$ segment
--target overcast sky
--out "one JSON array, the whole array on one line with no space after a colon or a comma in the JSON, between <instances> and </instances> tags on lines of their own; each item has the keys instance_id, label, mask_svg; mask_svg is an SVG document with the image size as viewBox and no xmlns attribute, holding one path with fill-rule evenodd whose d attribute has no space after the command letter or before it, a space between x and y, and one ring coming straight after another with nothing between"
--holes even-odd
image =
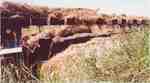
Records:
<instances>
[{"instance_id":1,"label":"overcast sky","mask_svg":"<svg viewBox=\"0 0 150 83\"><path fill-rule=\"evenodd\" d=\"M102 12L111 13L116 13L118 14L123 13L131 15L141 15L150 16L150 0L10 0L8 1L13 1L21 3L25 3L37 5L43 5L51 7L65 7L69 8L67 7L80 8L78 7L85 8L90 8L95 9L100 8Z\"/></svg>"}]
</instances>

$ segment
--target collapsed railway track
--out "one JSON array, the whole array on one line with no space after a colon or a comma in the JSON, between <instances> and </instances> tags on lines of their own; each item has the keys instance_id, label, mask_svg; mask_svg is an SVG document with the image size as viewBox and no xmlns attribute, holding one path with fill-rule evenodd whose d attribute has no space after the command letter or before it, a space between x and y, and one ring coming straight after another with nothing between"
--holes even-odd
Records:
<instances>
[{"instance_id":1,"label":"collapsed railway track","mask_svg":"<svg viewBox=\"0 0 150 83\"><path fill-rule=\"evenodd\" d=\"M42 58L41 54L42 56L43 54L43 58L44 60L44 53L46 57L45 58L47 60L51 57L64 50L65 50L65 47L66 49L69 45L79 43L83 43L90 40L90 39L98 37L111 37L115 35L119 35L123 33L104 33L106 34L98 33L100 34L96 33L81 33L79 34L78 34L66 37L54 37L53 39L47 38L40 38L38 39L39 43L39 45L37 46L32 47L28 46L27 45L23 46L23 52L24 52L26 53L24 55L28 54L26 52L30 52L29 53L28 57L29 55L32 56L36 56L34 57L40 56L37 58L39 59L35 61L37 62L38 60L40 63L40 58ZM128 32L124 32L123 34L133 33L132 32L132 31ZM38 51L40 52L37 52Z\"/></svg>"}]
</instances>

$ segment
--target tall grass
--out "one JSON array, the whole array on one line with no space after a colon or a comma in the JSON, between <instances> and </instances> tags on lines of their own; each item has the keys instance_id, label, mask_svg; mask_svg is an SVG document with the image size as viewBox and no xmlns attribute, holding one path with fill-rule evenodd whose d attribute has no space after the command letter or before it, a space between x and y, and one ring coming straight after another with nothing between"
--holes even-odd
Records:
<instances>
[{"instance_id":1,"label":"tall grass","mask_svg":"<svg viewBox=\"0 0 150 83\"><path fill-rule=\"evenodd\" d=\"M110 82L108 81L115 82L131 82L129 83L137 82L141 82L150 81L150 42L150 36L149 27L145 27L145 28L131 30L131 33L125 34L121 34L117 39L113 39L112 37L113 43L113 44L112 48L108 49L106 49L104 54L102 56L101 54L101 50L97 49L99 47L97 46L93 47L95 48L90 49L91 47L83 48L85 49L77 48L81 50L77 52L76 53L75 57L71 55L66 57L64 61L65 61L63 65L64 65L64 69L60 71L55 71L55 68L52 72L52 74L49 74L49 77L47 76L48 77L50 81L60 81L65 79L68 80L92 80Z\"/></svg>"},{"instance_id":2,"label":"tall grass","mask_svg":"<svg viewBox=\"0 0 150 83\"><path fill-rule=\"evenodd\" d=\"M1 65L1 74L0 78L1 76L0 83L35 83L39 82L39 79L35 76L32 74L32 70L28 68L23 64L19 64L19 62L16 66L16 64L8 63L9 64L5 64Z\"/></svg>"},{"instance_id":3,"label":"tall grass","mask_svg":"<svg viewBox=\"0 0 150 83\"><path fill-rule=\"evenodd\" d=\"M150 80L150 74L149 76L150 70L150 56L149 51L150 45L149 41L150 37L150 33L148 28L144 28L143 30L139 31L135 31L126 35L125 35L124 39L121 38L120 42L118 45L114 44L113 49L112 47L111 51L107 51L107 53L102 57L101 58L99 62L99 74L98 78L107 80L132 81L132 82L137 81L141 81Z\"/></svg>"}]
</instances>

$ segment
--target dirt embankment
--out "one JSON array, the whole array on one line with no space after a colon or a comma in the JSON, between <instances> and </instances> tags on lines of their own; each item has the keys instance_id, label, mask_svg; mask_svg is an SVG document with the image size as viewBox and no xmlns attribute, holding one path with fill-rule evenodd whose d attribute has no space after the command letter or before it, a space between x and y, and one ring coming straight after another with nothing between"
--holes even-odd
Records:
<instances>
[{"instance_id":1,"label":"dirt embankment","mask_svg":"<svg viewBox=\"0 0 150 83\"><path fill-rule=\"evenodd\" d=\"M81 75L81 71L79 74L80 68L79 70L74 69L72 72L75 72L72 74L71 71L69 75L67 74L66 76L67 68L71 69L72 66L71 65L75 65L79 63L81 63L82 65L81 57L103 57L104 53L108 50L113 47L114 41L116 42L118 42L116 41L120 39L118 37L121 35L114 35L116 36L108 37L101 37L90 39L89 41L81 43L76 44L72 44L69 46L63 51L57 54L52 58L50 59L46 62L42 64L40 71L41 71L41 75L43 75L46 79L48 78L55 77L55 74L59 75L61 78L68 79L79 79L82 77L78 75ZM71 66L69 67L68 65L69 65ZM75 77L73 76L74 74L75 76ZM76 71L76 75L75 73ZM71 63L72 62L74 63Z\"/></svg>"}]
</instances>

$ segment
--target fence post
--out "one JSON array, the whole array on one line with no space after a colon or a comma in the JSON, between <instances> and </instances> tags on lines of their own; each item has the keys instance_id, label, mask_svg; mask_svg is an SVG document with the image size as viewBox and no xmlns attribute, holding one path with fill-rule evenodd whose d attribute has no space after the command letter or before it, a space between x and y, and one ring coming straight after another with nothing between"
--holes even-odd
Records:
<instances>
[{"instance_id":1,"label":"fence post","mask_svg":"<svg viewBox=\"0 0 150 83\"><path fill-rule=\"evenodd\" d=\"M2 58L4 58L0 56L0 83L2 80ZM1 10L0 13L0 51L1 49L1 43L2 45L1 40Z\"/></svg>"},{"instance_id":2,"label":"fence post","mask_svg":"<svg viewBox=\"0 0 150 83\"><path fill-rule=\"evenodd\" d=\"M50 20L51 22L51 17L47 17L47 24L48 26L51 25Z\"/></svg>"}]
</instances>

